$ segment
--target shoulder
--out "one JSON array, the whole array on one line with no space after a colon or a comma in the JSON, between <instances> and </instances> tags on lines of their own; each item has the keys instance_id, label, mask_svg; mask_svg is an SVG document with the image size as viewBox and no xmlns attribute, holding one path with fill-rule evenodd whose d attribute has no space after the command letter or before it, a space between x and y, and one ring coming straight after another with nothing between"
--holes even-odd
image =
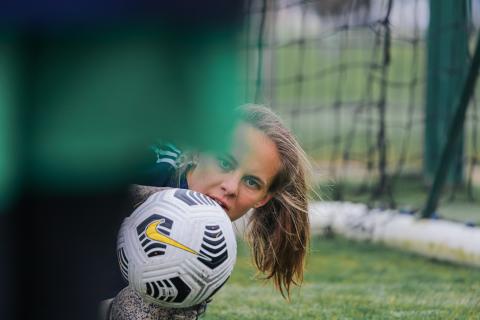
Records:
<instances>
[{"instance_id":1,"label":"shoulder","mask_svg":"<svg viewBox=\"0 0 480 320\"><path fill-rule=\"evenodd\" d=\"M155 156L155 162L150 165L146 171L145 179L140 184L159 187L172 187L172 183L176 174L182 154L182 151L172 144L169 143L165 144L152 145L150 148Z\"/></svg>"},{"instance_id":2,"label":"shoulder","mask_svg":"<svg viewBox=\"0 0 480 320\"><path fill-rule=\"evenodd\" d=\"M182 153L175 145L168 143L166 144L156 145L152 145L151 148L154 153L155 153L156 157L156 164L167 164L175 168L177 167L177 163Z\"/></svg>"}]
</instances>

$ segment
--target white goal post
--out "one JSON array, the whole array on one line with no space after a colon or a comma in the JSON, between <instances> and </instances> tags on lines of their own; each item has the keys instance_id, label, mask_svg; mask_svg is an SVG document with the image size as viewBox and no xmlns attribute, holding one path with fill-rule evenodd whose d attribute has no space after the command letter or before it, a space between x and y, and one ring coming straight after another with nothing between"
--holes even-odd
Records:
<instances>
[{"instance_id":1,"label":"white goal post","mask_svg":"<svg viewBox=\"0 0 480 320\"><path fill-rule=\"evenodd\" d=\"M327 232L339 233L349 239L366 240L421 254L436 259L474 266L480 266L480 228L472 227L459 223L443 220L419 219L413 215L402 214L395 210L370 210L366 205L341 202L315 202L310 205L310 216L313 234L321 234Z\"/></svg>"}]
</instances>

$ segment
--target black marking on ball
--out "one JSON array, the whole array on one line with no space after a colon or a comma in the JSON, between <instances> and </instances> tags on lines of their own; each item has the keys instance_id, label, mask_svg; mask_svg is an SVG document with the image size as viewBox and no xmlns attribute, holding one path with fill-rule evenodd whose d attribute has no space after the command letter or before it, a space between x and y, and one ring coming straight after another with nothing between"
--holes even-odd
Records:
<instances>
[{"instance_id":1,"label":"black marking on ball","mask_svg":"<svg viewBox=\"0 0 480 320\"><path fill-rule=\"evenodd\" d=\"M127 282L128 280L128 260L124 251L124 249L123 247L119 249L118 248L117 253L118 259L122 276Z\"/></svg>"},{"instance_id":2,"label":"black marking on ball","mask_svg":"<svg viewBox=\"0 0 480 320\"><path fill-rule=\"evenodd\" d=\"M200 253L210 258L210 261L200 257L196 258L209 268L213 269L217 267L225 261L228 257L228 252L225 238L220 236L224 235L223 234L218 225L211 225L205 227L204 235L203 240L201 247ZM206 230L214 230L217 232L210 232ZM219 239L217 238L222 237Z\"/></svg>"},{"instance_id":3,"label":"black marking on ball","mask_svg":"<svg viewBox=\"0 0 480 320\"><path fill-rule=\"evenodd\" d=\"M191 291L191 289L180 277L176 277L171 279L170 280L173 285L177 290L177 295L173 301L173 302L180 303L184 301L187 298Z\"/></svg>"},{"instance_id":4,"label":"black marking on ball","mask_svg":"<svg viewBox=\"0 0 480 320\"><path fill-rule=\"evenodd\" d=\"M174 277L174 278L155 281L149 282L146 283L146 294L157 300L167 302L182 303L188 296L191 292L191 288L179 277Z\"/></svg>"},{"instance_id":5,"label":"black marking on ball","mask_svg":"<svg viewBox=\"0 0 480 320\"><path fill-rule=\"evenodd\" d=\"M213 200L205 195L204 194L189 190L185 189L179 189L175 191L174 196L175 197L190 206L201 205L217 207L219 207L219 205Z\"/></svg>"},{"instance_id":6,"label":"black marking on ball","mask_svg":"<svg viewBox=\"0 0 480 320\"><path fill-rule=\"evenodd\" d=\"M168 236L170 235L170 232L173 225L173 220L158 214L153 214L148 217L139 224L136 229L137 230L138 238L141 243L142 249L146 253L148 257L153 257L163 255L165 254L166 245L156 242L152 241L146 237L146 233L145 232L148 225L154 221L162 220L163 221L156 230Z\"/></svg>"}]
</instances>

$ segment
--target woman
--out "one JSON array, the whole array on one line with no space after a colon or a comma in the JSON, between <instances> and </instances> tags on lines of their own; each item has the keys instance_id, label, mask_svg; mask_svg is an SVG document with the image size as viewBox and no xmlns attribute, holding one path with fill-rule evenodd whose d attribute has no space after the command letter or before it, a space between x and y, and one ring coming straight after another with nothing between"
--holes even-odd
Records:
<instances>
[{"instance_id":1,"label":"woman","mask_svg":"<svg viewBox=\"0 0 480 320\"><path fill-rule=\"evenodd\" d=\"M157 156L156 167L148 174L151 178L148 184L158 187L175 187L186 188L206 194L218 202L224 209L233 222L253 209L249 217L246 238L251 247L254 262L259 271L265 274L265 279L272 279L275 286L285 298L289 299L291 284L299 285L303 279L304 263L309 241L309 222L307 210L307 195L309 190L307 179L309 168L305 154L291 133L273 112L264 107L250 105L240 108L241 120L235 131L233 147L230 153L222 155L196 154L182 155L180 151L172 146L155 149ZM125 291L123 300L117 296L112 308L113 319L151 319L147 316L122 317L122 301L131 300L134 293ZM204 306L189 308L184 319L195 318ZM139 308L149 313L161 312L160 308L153 306ZM143 200L148 192L139 197ZM180 314L181 310L176 309L174 313Z\"/></svg>"}]
</instances>

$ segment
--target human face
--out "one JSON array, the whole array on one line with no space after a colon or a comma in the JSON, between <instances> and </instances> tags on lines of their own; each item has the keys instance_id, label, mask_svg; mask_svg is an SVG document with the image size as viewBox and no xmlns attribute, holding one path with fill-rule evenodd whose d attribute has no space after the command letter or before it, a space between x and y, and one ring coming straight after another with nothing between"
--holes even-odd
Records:
<instances>
[{"instance_id":1,"label":"human face","mask_svg":"<svg viewBox=\"0 0 480 320\"><path fill-rule=\"evenodd\" d=\"M190 189L208 195L219 203L224 209L232 221L242 217L249 209L261 207L273 197L269 190L272 182L279 170L281 165L278 149L273 141L261 131L248 124L241 123L235 131L233 147L230 153L218 156L203 154L199 156L197 166L187 174L187 181Z\"/></svg>"}]
</instances>

